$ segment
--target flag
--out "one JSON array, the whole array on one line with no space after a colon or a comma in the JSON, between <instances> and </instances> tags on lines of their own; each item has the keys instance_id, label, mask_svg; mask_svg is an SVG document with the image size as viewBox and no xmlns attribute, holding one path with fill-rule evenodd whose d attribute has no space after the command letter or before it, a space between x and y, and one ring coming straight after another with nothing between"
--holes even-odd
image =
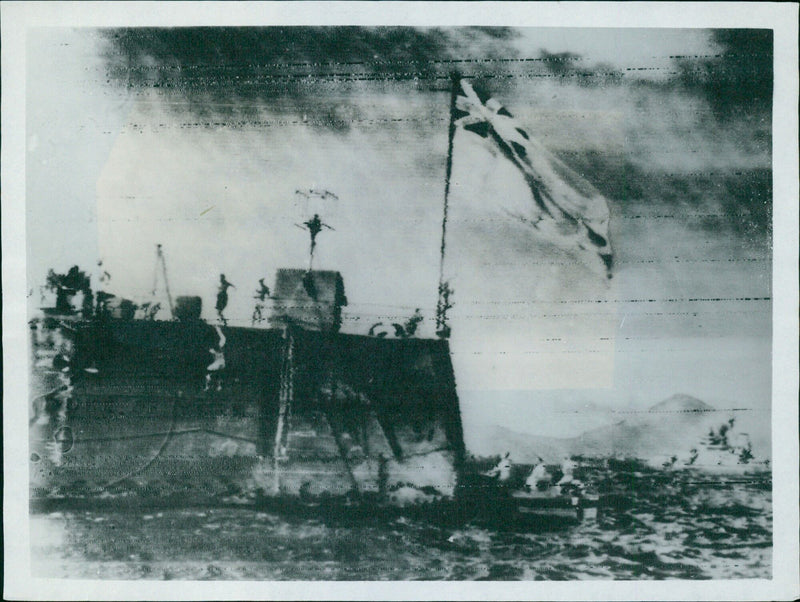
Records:
<instances>
[{"instance_id":1,"label":"flag","mask_svg":"<svg viewBox=\"0 0 800 602\"><path fill-rule=\"evenodd\" d=\"M535 138L531 137L496 99L479 95L465 79L458 82L453 119L456 128L487 140L520 170L530 190L532 199L529 211L507 211L509 216L530 226L541 237L566 250L585 251L600 259L605 266L606 274L610 279L613 256L608 234L609 212L607 201L591 184L544 148Z\"/></svg>"}]
</instances>

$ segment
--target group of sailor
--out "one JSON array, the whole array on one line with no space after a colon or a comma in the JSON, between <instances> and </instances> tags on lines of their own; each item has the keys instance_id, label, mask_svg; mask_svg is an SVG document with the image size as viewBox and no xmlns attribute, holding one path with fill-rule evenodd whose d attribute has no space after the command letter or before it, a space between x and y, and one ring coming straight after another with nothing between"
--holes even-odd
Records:
<instances>
[{"instance_id":1,"label":"group of sailor","mask_svg":"<svg viewBox=\"0 0 800 602\"><path fill-rule=\"evenodd\" d=\"M524 489L530 492L551 492L557 495L566 487L574 486L580 488L580 482L576 479L574 474L577 464L574 460L567 456L563 459L561 465L562 477L554 484L553 476L549 471L543 459L538 455L533 468L525 482ZM511 480L513 463L510 456L510 452L506 452L496 466L482 474L494 478L501 484L508 485Z\"/></svg>"},{"instance_id":2,"label":"group of sailor","mask_svg":"<svg viewBox=\"0 0 800 602\"><path fill-rule=\"evenodd\" d=\"M206 367L205 391L215 388L219 392L222 388L222 377L226 364L224 350L226 339L219 325L214 325L218 338L218 342L216 346L209 349L213 361ZM226 326L227 320L223 313L228 303L228 288L237 288L225 278L225 274L220 274L220 279L215 308L221 325ZM270 297L270 290L262 277L259 281L259 287L255 292L256 303L253 318L253 324L263 321L263 310L266 299Z\"/></svg>"}]
</instances>

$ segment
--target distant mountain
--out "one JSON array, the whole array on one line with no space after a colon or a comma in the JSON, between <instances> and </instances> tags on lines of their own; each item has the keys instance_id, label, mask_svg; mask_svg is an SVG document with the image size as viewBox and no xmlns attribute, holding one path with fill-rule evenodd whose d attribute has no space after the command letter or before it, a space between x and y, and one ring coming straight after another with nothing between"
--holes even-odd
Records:
<instances>
[{"instance_id":1,"label":"distant mountain","mask_svg":"<svg viewBox=\"0 0 800 602\"><path fill-rule=\"evenodd\" d=\"M726 412L723 417L714 407L688 395L677 394L652 406L647 411L623 412L618 413L621 419L613 424L590 430L575 438L572 445L573 453L588 455L602 455L629 456L641 458L687 453L692 447L697 445L711 426L716 426L729 418Z\"/></svg>"},{"instance_id":2,"label":"distant mountain","mask_svg":"<svg viewBox=\"0 0 800 602\"><path fill-rule=\"evenodd\" d=\"M675 394L669 398L658 403L650 407L648 412L710 412L715 410L714 407L698 399L688 395L682 394Z\"/></svg>"},{"instance_id":3,"label":"distant mountain","mask_svg":"<svg viewBox=\"0 0 800 602\"><path fill-rule=\"evenodd\" d=\"M558 462L566 455L579 455L604 457L621 456L648 459L671 455L686 456L693 447L698 447L711 428L717 428L732 417L736 417L738 431L748 431L753 441L753 451L762 457L770 457L768 429L765 436L753 432L757 423L768 421L768 413L764 416L741 413L733 414L727 410L719 410L701 400L687 395L677 394L652 406L646 410L615 413L620 418L611 424L591 429L574 438L559 438L525 434L498 425L487 429L481 436L469 443L472 454L487 456L510 451L515 462L532 463L539 455L547 462Z\"/></svg>"}]
</instances>

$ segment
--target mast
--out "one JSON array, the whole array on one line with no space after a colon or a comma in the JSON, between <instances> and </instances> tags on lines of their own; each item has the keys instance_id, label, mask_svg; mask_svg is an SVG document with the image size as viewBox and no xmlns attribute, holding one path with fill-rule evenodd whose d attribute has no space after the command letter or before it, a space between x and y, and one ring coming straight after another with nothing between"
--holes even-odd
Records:
<instances>
[{"instance_id":1,"label":"mast","mask_svg":"<svg viewBox=\"0 0 800 602\"><path fill-rule=\"evenodd\" d=\"M450 291L449 286L444 280L444 268L446 241L446 230L448 215L448 205L452 166L453 142L456 128L455 123L455 113L460 75L456 70L451 75L451 86L450 115L448 133L448 145L446 163L445 184L443 208L442 233L440 248L440 268L438 288L438 297L436 315L436 334L442 338L449 338L449 332L446 317L447 311L451 306L449 302Z\"/></svg>"},{"instance_id":2,"label":"mast","mask_svg":"<svg viewBox=\"0 0 800 602\"><path fill-rule=\"evenodd\" d=\"M170 312L170 317L174 319L174 306L173 301L169 287L165 259L163 253L162 245L157 243L156 254L156 265L154 277L154 282L152 294L155 296L157 285L159 264L161 268L165 284L165 288L168 300Z\"/></svg>"}]
</instances>

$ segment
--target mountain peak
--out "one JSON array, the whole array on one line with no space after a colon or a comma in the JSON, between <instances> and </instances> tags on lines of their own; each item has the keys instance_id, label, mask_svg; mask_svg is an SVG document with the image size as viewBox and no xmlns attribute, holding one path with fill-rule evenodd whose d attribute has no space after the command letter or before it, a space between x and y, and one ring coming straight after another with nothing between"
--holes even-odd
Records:
<instances>
[{"instance_id":1,"label":"mountain peak","mask_svg":"<svg viewBox=\"0 0 800 602\"><path fill-rule=\"evenodd\" d=\"M684 394L676 394L650 407L648 412L701 412L714 411L714 407L694 397Z\"/></svg>"}]
</instances>

